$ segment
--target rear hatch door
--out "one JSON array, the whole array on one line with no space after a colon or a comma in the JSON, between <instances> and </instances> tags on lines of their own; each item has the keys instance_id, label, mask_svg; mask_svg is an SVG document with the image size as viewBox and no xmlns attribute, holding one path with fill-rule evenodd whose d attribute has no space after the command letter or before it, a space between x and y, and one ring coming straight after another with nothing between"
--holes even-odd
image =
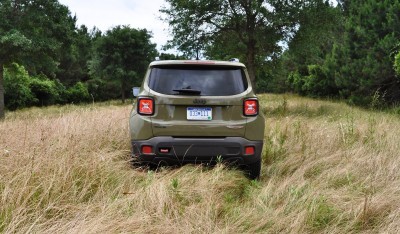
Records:
<instances>
[{"instance_id":1,"label":"rear hatch door","mask_svg":"<svg viewBox=\"0 0 400 234\"><path fill-rule=\"evenodd\" d=\"M155 112L152 118L152 128L154 136L195 137L215 137L244 136L247 118L243 116L243 98L247 90L248 86L246 77L242 67L226 66L174 66L152 67L148 83L155 100Z\"/></svg>"}]
</instances>

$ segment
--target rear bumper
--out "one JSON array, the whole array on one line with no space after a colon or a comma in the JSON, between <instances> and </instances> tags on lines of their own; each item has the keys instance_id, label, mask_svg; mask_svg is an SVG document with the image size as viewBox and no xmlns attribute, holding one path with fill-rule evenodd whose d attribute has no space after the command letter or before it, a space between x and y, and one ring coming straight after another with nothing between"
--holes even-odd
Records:
<instances>
[{"instance_id":1,"label":"rear bumper","mask_svg":"<svg viewBox=\"0 0 400 234\"><path fill-rule=\"evenodd\" d=\"M212 164L221 159L226 162L231 162L240 165L250 164L260 160L263 145L263 141L252 141L239 137L207 138L188 138L166 137L155 137L148 140L140 141L132 141L132 156L141 162L155 164L165 164L170 165L174 164L199 163L208 163ZM254 147L254 154L250 155L245 155L245 147L252 146ZM145 154L142 152L143 146L152 146L152 153Z\"/></svg>"}]
</instances>

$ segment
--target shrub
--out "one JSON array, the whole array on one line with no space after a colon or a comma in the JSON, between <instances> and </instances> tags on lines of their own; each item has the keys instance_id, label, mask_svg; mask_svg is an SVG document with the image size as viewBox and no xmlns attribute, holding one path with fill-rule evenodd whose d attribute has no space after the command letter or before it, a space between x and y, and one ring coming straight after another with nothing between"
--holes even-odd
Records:
<instances>
[{"instance_id":1,"label":"shrub","mask_svg":"<svg viewBox=\"0 0 400 234\"><path fill-rule=\"evenodd\" d=\"M72 103L76 103L89 102L91 99L91 97L88 91L88 89L86 85L81 82L78 82L67 90L68 102Z\"/></svg>"},{"instance_id":2,"label":"shrub","mask_svg":"<svg viewBox=\"0 0 400 234\"><path fill-rule=\"evenodd\" d=\"M87 82L89 94L93 97L94 101L104 101L112 99L116 99L120 98L120 86L117 82L107 81L99 79L94 79L87 81Z\"/></svg>"},{"instance_id":3,"label":"shrub","mask_svg":"<svg viewBox=\"0 0 400 234\"><path fill-rule=\"evenodd\" d=\"M56 83L54 80L50 80L44 75L40 75L35 77L31 77L31 79L29 85L30 88L32 93L33 93L37 100L37 104L44 106L49 105L56 104L60 99L60 94Z\"/></svg>"},{"instance_id":4,"label":"shrub","mask_svg":"<svg viewBox=\"0 0 400 234\"><path fill-rule=\"evenodd\" d=\"M291 72L288 76L287 82L288 82L290 86L293 91L300 94L304 94L303 89L304 83L304 79L299 72L295 71L297 72Z\"/></svg>"},{"instance_id":5,"label":"shrub","mask_svg":"<svg viewBox=\"0 0 400 234\"><path fill-rule=\"evenodd\" d=\"M308 68L308 73L309 75L304 77L304 80L303 91L309 95L314 96L328 96L335 95L337 89L333 79L330 79L325 68L321 66L317 65L309 65Z\"/></svg>"},{"instance_id":6,"label":"shrub","mask_svg":"<svg viewBox=\"0 0 400 234\"><path fill-rule=\"evenodd\" d=\"M68 92L65 86L57 79L55 80L53 80L55 86L54 87L54 88L58 95L54 98L56 98L55 103L60 104L66 104L68 101Z\"/></svg>"},{"instance_id":7,"label":"shrub","mask_svg":"<svg viewBox=\"0 0 400 234\"><path fill-rule=\"evenodd\" d=\"M17 63L13 63L8 67L4 69L4 77L5 99L5 103L6 107L10 110L14 110L34 104L37 100L31 90L29 86L30 80L28 73L23 66L18 65Z\"/></svg>"}]
</instances>

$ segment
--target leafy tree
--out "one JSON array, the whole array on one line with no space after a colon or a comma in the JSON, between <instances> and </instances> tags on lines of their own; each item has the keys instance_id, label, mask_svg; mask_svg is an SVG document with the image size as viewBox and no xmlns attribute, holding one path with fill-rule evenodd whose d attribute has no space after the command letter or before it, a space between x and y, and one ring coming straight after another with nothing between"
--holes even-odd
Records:
<instances>
[{"instance_id":1,"label":"leafy tree","mask_svg":"<svg viewBox=\"0 0 400 234\"><path fill-rule=\"evenodd\" d=\"M331 96L337 96L338 89L334 88L335 84L333 75L328 72L326 61L328 60L334 45L336 43L342 39L344 21L342 9L339 5L335 7L325 0L316 0L308 7L299 13L299 20L298 29L296 33L288 44L288 48L279 59L281 66L280 72L275 72L270 82L275 83L279 82L283 84L282 80L286 80L287 88L303 95L320 96L328 95ZM329 84L330 88L319 87L324 90L315 90L316 85L315 81L319 84ZM317 71L325 71L321 72L314 73Z\"/></svg>"},{"instance_id":2,"label":"leafy tree","mask_svg":"<svg viewBox=\"0 0 400 234\"><path fill-rule=\"evenodd\" d=\"M187 57L179 55L172 54L168 53L160 53L159 56L160 60L180 60L187 59Z\"/></svg>"},{"instance_id":3,"label":"leafy tree","mask_svg":"<svg viewBox=\"0 0 400 234\"><path fill-rule=\"evenodd\" d=\"M323 65L326 57L332 50L334 43L341 39L343 28L343 20L342 13L340 8L331 6L328 1L322 0L314 1L312 8L311 5L299 13L299 26L298 30L288 45L289 46L286 60L290 61L291 65L289 69L292 71L297 70L303 75L307 75L309 65Z\"/></svg>"},{"instance_id":4,"label":"leafy tree","mask_svg":"<svg viewBox=\"0 0 400 234\"><path fill-rule=\"evenodd\" d=\"M155 49L156 45L150 42L151 34L145 29L133 29L127 26L119 26L107 31L105 35L98 39L95 46L95 56L91 62L90 67L92 74L111 80L119 82L121 97L122 101L125 102L126 94L130 89L129 87L140 85L143 76L144 76L148 63L153 60L157 53Z\"/></svg>"},{"instance_id":5,"label":"leafy tree","mask_svg":"<svg viewBox=\"0 0 400 234\"><path fill-rule=\"evenodd\" d=\"M18 62L26 67L29 72L35 75L39 71L51 77L55 75L60 57L60 49L69 37L68 34L74 29L75 19L71 17L68 8L62 5L56 0L1 0L0 3L0 119L4 118L4 98L3 75L3 68L9 66L13 62Z\"/></svg>"},{"instance_id":6,"label":"leafy tree","mask_svg":"<svg viewBox=\"0 0 400 234\"><path fill-rule=\"evenodd\" d=\"M89 80L89 69L88 62L91 58L92 54L92 49L93 45L97 38L101 37L101 31L94 27L93 29L89 30L85 25L81 25L81 26L70 33L71 38L67 43L63 43L61 50L61 55L59 68L56 74L58 79L62 81L65 85L70 86L74 84L79 81L83 82Z\"/></svg>"},{"instance_id":7,"label":"leafy tree","mask_svg":"<svg viewBox=\"0 0 400 234\"><path fill-rule=\"evenodd\" d=\"M289 38L295 33L298 23L299 12L307 7L312 5L313 0L307 1L263 0L189 0L185 1L177 0L167 0L168 6L159 10L166 15L165 19L171 27L171 31L174 36L173 40L170 42L170 46L174 46L190 55L195 54L198 58L200 53L208 47L209 55L219 55L223 58L233 55L236 57L242 57L246 63L251 80L255 84L257 66L264 62L268 57L273 57L280 52L279 42Z\"/></svg>"}]
</instances>

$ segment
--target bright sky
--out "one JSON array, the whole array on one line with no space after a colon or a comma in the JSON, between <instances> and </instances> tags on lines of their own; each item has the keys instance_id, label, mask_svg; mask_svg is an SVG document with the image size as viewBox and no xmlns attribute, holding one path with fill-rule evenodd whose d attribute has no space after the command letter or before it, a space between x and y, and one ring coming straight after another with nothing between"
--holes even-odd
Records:
<instances>
[{"instance_id":1,"label":"bright sky","mask_svg":"<svg viewBox=\"0 0 400 234\"><path fill-rule=\"evenodd\" d=\"M161 45L165 45L170 36L168 34L168 24L159 19L160 15L159 10L165 4L164 0L59 0L60 3L67 6L73 15L77 15L77 24L80 25L85 24L90 30L95 26L103 32L105 32L115 26L120 25L130 25L130 27L142 29L145 28L153 33L153 37L152 42L157 44L157 49L161 50Z\"/></svg>"}]
</instances>

